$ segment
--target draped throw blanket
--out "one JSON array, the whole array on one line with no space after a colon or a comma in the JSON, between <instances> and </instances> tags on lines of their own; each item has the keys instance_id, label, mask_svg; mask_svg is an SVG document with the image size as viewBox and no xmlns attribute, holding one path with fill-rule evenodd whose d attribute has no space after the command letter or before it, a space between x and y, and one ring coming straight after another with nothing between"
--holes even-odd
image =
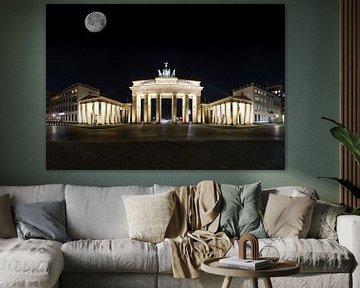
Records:
<instances>
[{"instance_id":1,"label":"draped throw blanket","mask_svg":"<svg viewBox=\"0 0 360 288\"><path fill-rule=\"evenodd\" d=\"M231 246L231 242L224 232L220 232L216 233L219 224L221 205L221 191L219 185L212 181L202 181L196 186L184 186L176 188L174 193L175 201L175 208L173 216L168 226L165 236L170 245L172 253L172 264L173 274L175 278L196 278L201 276L202 272L200 269L201 262L206 259L214 257L220 257L224 256Z\"/></svg>"}]
</instances>

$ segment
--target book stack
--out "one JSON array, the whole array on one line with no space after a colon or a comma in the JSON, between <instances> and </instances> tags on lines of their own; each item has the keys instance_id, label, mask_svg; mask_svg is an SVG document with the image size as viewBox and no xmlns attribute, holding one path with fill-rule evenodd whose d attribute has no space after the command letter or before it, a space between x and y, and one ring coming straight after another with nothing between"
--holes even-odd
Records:
<instances>
[{"instance_id":1,"label":"book stack","mask_svg":"<svg viewBox=\"0 0 360 288\"><path fill-rule=\"evenodd\" d=\"M223 258L219 260L219 266L231 268L243 269L250 270L258 270L267 268L271 266L271 262L269 260L265 259L254 260L250 259L241 259L237 256L227 258Z\"/></svg>"}]
</instances>

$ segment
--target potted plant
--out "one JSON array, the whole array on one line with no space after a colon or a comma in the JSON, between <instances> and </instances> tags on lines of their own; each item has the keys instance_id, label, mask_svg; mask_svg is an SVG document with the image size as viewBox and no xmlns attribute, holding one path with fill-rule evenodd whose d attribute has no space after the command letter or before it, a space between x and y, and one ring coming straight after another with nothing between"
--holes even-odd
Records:
<instances>
[{"instance_id":1,"label":"potted plant","mask_svg":"<svg viewBox=\"0 0 360 288\"><path fill-rule=\"evenodd\" d=\"M346 149L350 151L358 165L360 165L360 137L354 132L349 130L342 124L332 119L325 117L321 117L337 125L330 129L331 135L339 141L344 145ZM325 178L333 180L338 182L354 195L356 198L360 198L360 188L355 185L347 179L342 179L334 177L324 177L320 177L321 178ZM360 207L352 209L352 214L360 215Z\"/></svg>"}]
</instances>

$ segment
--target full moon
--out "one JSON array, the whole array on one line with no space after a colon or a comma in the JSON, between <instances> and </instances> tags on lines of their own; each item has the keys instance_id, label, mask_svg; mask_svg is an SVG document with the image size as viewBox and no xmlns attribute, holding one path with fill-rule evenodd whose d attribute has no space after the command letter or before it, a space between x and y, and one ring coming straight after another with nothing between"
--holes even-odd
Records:
<instances>
[{"instance_id":1,"label":"full moon","mask_svg":"<svg viewBox=\"0 0 360 288\"><path fill-rule=\"evenodd\" d=\"M103 30L106 25L107 21L106 16L101 12L92 12L88 14L85 19L85 25L87 29L91 32L99 32Z\"/></svg>"}]
</instances>

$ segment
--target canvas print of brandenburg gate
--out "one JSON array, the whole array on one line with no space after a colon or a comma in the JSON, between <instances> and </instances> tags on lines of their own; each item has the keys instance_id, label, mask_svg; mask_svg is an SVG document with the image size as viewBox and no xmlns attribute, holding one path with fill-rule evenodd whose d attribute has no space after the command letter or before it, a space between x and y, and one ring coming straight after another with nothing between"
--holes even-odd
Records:
<instances>
[{"instance_id":1,"label":"canvas print of brandenburg gate","mask_svg":"<svg viewBox=\"0 0 360 288\"><path fill-rule=\"evenodd\" d=\"M251 5L135 5L128 4L86 5L46 4L46 169L51 170L246 170L285 170L285 8L283 4Z\"/></svg>"}]
</instances>

